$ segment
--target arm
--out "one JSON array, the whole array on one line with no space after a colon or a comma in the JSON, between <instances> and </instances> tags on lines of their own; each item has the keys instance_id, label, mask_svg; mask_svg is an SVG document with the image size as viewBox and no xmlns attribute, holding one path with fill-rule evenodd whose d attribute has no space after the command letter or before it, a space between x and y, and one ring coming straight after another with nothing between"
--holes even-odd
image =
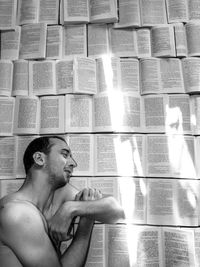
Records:
<instances>
[{"instance_id":1,"label":"arm","mask_svg":"<svg viewBox=\"0 0 200 267\"><path fill-rule=\"evenodd\" d=\"M47 233L43 219L37 210L31 208L25 204L13 204L8 204L3 208L1 209L0 220L0 238L4 244L11 248L23 267L66 267L83 267L87 254L93 226L93 221L83 218L80 222L75 237L70 246L61 257L58 256Z\"/></svg>"}]
</instances>

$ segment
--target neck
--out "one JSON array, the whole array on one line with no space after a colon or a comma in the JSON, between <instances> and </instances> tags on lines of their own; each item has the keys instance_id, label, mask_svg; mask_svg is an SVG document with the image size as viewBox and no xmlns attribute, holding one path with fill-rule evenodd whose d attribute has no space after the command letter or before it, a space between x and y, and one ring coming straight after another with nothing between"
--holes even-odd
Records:
<instances>
[{"instance_id":1,"label":"neck","mask_svg":"<svg viewBox=\"0 0 200 267\"><path fill-rule=\"evenodd\" d=\"M30 201L31 202L43 213L47 212L51 207L51 205L54 195L55 190L51 186L48 181L49 180L47 175L36 170L27 175L26 179L23 185L18 192L24 200Z\"/></svg>"}]
</instances>

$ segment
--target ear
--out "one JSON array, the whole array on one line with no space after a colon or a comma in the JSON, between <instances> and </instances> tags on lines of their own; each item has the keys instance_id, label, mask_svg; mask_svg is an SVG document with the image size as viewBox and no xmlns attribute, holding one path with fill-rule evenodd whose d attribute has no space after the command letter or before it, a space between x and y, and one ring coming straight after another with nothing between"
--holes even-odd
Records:
<instances>
[{"instance_id":1,"label":"ear","mask_svg":"<svg viewBox=\"0 0 200 267\"><path fill-rule=\"evenodd\" d=\"M35 163L36 164L40 166L43 166L45 163L45 154L42 152L38 152L40 151L36 152L33 154L33 158Z\"/></svg>"}]
</instances>

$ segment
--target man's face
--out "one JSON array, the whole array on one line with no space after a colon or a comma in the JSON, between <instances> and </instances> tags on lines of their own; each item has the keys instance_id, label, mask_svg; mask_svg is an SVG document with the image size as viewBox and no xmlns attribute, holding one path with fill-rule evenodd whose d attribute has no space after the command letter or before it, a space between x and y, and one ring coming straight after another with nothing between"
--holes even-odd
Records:
<instances>
[{"instance_id":1,"label":"man's face","mask_svg":"<svg viewBox=\"0 0 200 267\"><path fill-rule=\"evenodd\" d=\"M69 147L65 142L61 140L56 138L53 138L49 140L51 145L50 151L48 155L46 155L46 164L45 168L46 168L49 174L50 178L50 183L54 184L57 187L61 187L68 183L72 174L73 170L77 165L75 161L72 157L71 151Z\"/></svg>"}]
</instances>

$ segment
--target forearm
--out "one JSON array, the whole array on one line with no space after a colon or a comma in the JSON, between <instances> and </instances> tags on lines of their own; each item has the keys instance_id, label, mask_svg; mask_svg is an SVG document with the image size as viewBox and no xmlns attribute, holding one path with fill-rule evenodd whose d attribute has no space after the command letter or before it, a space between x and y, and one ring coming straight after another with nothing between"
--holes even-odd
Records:
<instances>
[{"instance_id":1,"label":"forearm","mask_svg":"<svg viewBox=\"0 0 200 267\"><path fill-rule=\"evenodd\" d=\"M112 197L106 197L97 200L87 201L75 201L73 204L74 211L73 212L73 216L84 216L93 220L100 221L98 222L110 224L111 223L115 223L125 218L124 212L122 208L116 200Z\"/></svg>"},{"instance_id":2,"label":"forearm","mask_svg":"<svg viewBox=\"0 0 200 267\"><path fill-rule=\"evenodd\" d=\"M69 247L68 247L64 253L61 258L61 262L63 267L67 266L68 267L83 267L85 264L87 258L93 227L94 222L84 217L83 216L80 220L75 236Z\"/></svg>"}]
</instances>

